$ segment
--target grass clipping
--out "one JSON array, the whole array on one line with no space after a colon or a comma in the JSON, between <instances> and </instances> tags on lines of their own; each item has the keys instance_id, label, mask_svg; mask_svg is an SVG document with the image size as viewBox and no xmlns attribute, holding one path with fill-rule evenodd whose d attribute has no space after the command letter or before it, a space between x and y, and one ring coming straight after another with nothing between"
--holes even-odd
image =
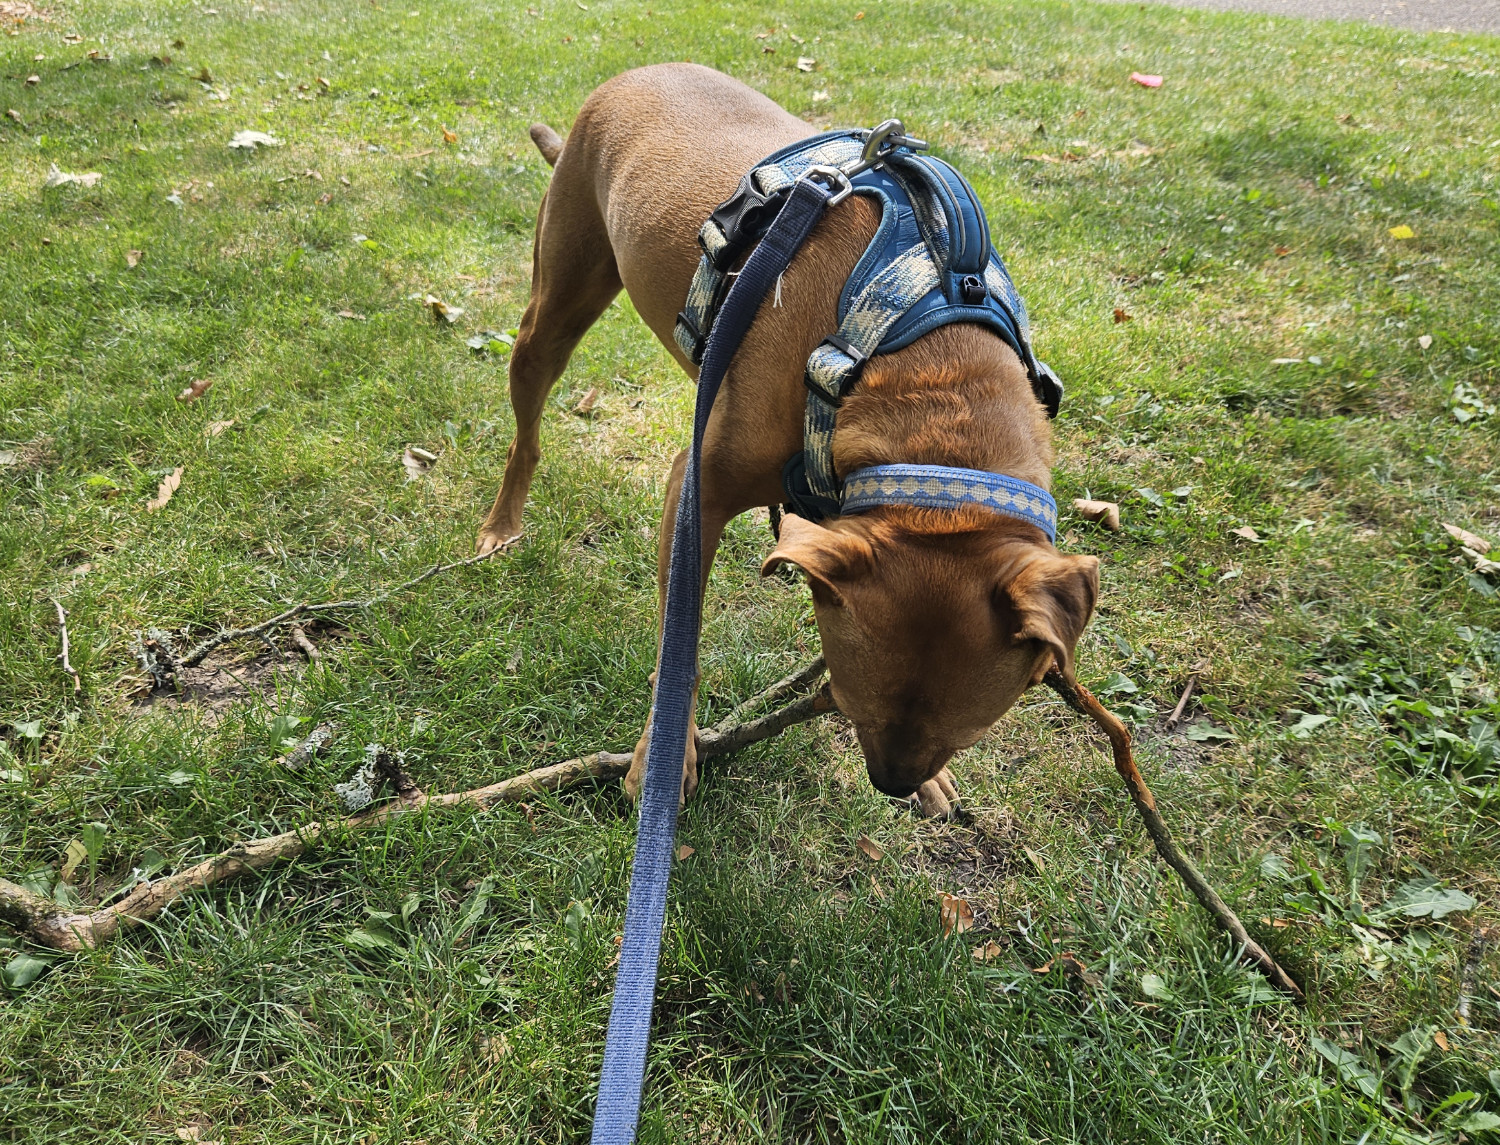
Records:
<instances>
[{"instance_id":1,"label":"grass clipping","mask_svg":"<svg viewBox=\"0 0 1500 1145\"><path fill-rule=\"evenodd\" d=\"M91 912L59 911L57 903L0 878L0 917L42 945L68 952L91 948L116 936L121 929L150 920L183 895L300 855L328 835L374 827L401 816L429 810L464 809L482 811L502 802L519 802L544 791L561 791L588 782L621 778L629 768L632 754L597 751L469 791L428 796L408 777L395 754L378 749L371 755L376 773L396 791L393 799L345 818L314 822L294 831L236 845L181 872L137 887L118 902ZM1250 937L1238 917L1176 845L1135 762L1128 729L1086 689L1054 669L1043 679L1068 705L1095 722L1109 739L1116 768L1158 852L1225 932L1239 944L1243 956L1258 966L1277 987L1300 1001L1304 993L1267 951ZM827 683L808 693L825 671L821 657L738 706L724 721L697 733L699 761L731 752L836 710ZM747 716L771 702L781 706L755 719Z\"/></svg>"}]
</instances>

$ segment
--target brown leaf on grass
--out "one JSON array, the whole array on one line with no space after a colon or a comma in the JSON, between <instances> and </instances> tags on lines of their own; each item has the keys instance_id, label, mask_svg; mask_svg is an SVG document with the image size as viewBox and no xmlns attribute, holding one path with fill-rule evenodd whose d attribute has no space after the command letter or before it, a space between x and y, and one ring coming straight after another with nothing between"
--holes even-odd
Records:
<instances>
[{"instance_id":1,"label":"brown leaf on grass","mask_svg":"<svg viewBox=\"0 0 1500 1145\"><path fill-rule=\"evenodd\" d=\"M1102 987L1103 981L1098 975L1088 970L1086 965L1074 952L1064 952L1039 967L1034 968L1033 972L1040 975L1048 974L1055 967L1063 970L1066 976L1095 988Z\"/></svg>"},{"instance_id":2,"label":"brown leaf on grass","mask_svg":"<svg viewBox=\"0 0 1500 1145\"><path fill-rule=\"evenodd\" d=\"M139 265L144 256L142 251L133 249L127 251L125 258L127 267L133 269Z\"/></svg>"},{"instance_id":3,"label":"brown leaf on grass","mask_svg":"<svg viewBox=\"0 0 1500 1145\"><path fill-rule=\"evenodd\" d=\"M185 404L192 403L202 396L214 384L213 379L194 379L188 387L177 394L176 400Z\"/></svg>"},{"instance_id":4,"label":"brown leaf on grass","mask_svg":"<svg viewBox=\"0 0 1500 1145\"><path fill-rule=\"evenodd\" d=\"M449 306L436 296L431 294L426 294L423 305L431 310L435 322L441 325L451 325L464 313L463 309Z\"/></svg>"},{"instance_id":5,"label":"brown leaf on grass","mask_svg":"<svg viewBox=\"0 0 1500 1145\"><path fill-rule=\"evenodd\" d=\"M1115 324L1120 324L1133 321L1133 315L1129 314L1124 308L1114 308L1113 315Z\"/></svg>"},{"instance_id":6,"label":"brown leaf on grass","mask_svg":"<svg viewBox=\"0 0 1500 1145\"><path fill-rule=\"evenodd\" d=\"M1434 1043L1445 1053L1450 1051L1450 1044L1445 1032L1442 1030L1435 1030L1433 1034Z\"/></svg>"},{"instance_id":7,"label":"brown leaf on grass","mask_svg":"<svg viewBox=\"0 0 1500 1145\"><path fill-rule=\"evenodd\" d=\"M1230 530L1231 534L1253 543L1262 543L1262 539L1256 530L1252 527L1248 525Z\"/></svg>"},{"instance_id":8,"label":"brown leaf on grass","mask_svg":"<svg viewBox=\"0 0 1500 1145\"><path fill-rule=\"evenodd\" d=\"M944 893L940 897L940 913L944 938L956 933L961 934L971 929L974 923L974 915L973 908L966 899Z\"/></svg>"},{"instance_id":9,"label":"brown leaf on grass","mask_svg":"<svg viewBox=\"0 0 1500 1145\"><path fill-rule=\"evenodd\" d=\"M682 844L677 848L676 857L679 862L684 861L692 855L696 853L694 848L686 844Z\"/></svg>"},{"instance_id":10,"label":"brown leaf on grass","mask_svg":"<svg viewBox=\"0 0 1500 1145\"><path fill-rule=\"evenodd\" d=\"M447 125L442 125L442 136L445 144L456 144L458 140L458 134L445 126Z\"/></svg>"},{"instance_id":11,"label":"brown leaf on grass","mask_svg":"<svg viewBox=\"0 0 1500 1145\"><path fill-rule=\"evenodd\" d=\"M573 409L574 414L587 415L593 412L600 396L600 390L596 387L591 387Z\"/></svg>"},{"instance_id":12,"label":"brown leaf on grass","mask_svg":"<svg viewBox=\"0 0 1500 1145\"><path fill-rule=\"evenodd\" d=\"M366 316L348 309L337 311L337 316L343 319L358 321L367 321Z\"/></svg>"},{"instance_id":13,"label":"brown leaf on grass","mask_svg":"<svg viewBox=\"0 0 1500 1145\"><path fill-rule=\"evenodd\" d=\"M8 109L6 112L7 117L24 127L24 124L21 113L15 109Z\"/></svg>"},{"instance_id":14,"label":"brown leaf on grass","mask_svg":"<svg viewBox=\"0 0 1500 1145\"><path fill-rule=\"evenodd\" d=\"M1121 527L1120 507L1117 503L1105 501L1084 499L1074 499L1073 505L1076 511L1087 520L1098 523L1109 531L1118 532Z\"/></svg>"},{"instance_id":15,"label":"brown leaf on grass","mask_svg":"<svg viewBox=\"0 0 1500 1145\"><path fill-rule=\"evenodd\" d=\"M212 84L214 80L209 70L205 64L195 77L196 81L203 84Z\"/></svg>"},{"instance_id":16,"label":"brown leaf on grass","mask_svg":"<svg viewBox=\"0 0 1500 1145\"><path fill-rule=\"evenodd\" d=\"M982 963L987 963L994 960L1003 954L1004 948L1000 943L994 940L990 940L982 945L974 948L971 953L973 960Z\"/></svg>"},{"instance_id":17,"label":"brown leaf on grass","mask_svg":"<svg viewBox=\"0 0 1500 1145\"><path fill-rule=\"evenodd\" d=\"M1483 537L1457 526L1447 523L1442 523L1442 528L1461 546L1483 555L1488 553L1492 547L1491 543Z\"/></svg>"},{"instance_id":18,"label":"brown leaf on grass","mask_svg":"<svg viewBox=\"0 0 1500 1145\"><path fill-rule=\"evenodd\" d=\"M873 861L879 861L885 856L884 850L866 836L862 835L856 842L856 848L868 858Z\"/></svg>"},{"instance_id":19,"label":"brown leaf on grass","mask_svg":"<svg viewBox=\"0 0 1500 1145\"><path fill-rule=\"evenodd\" d=\"M82 43L84 38L80 35L75 33L68 33L63 36L63 42L70 45Z\"/></svg>"},{"instance_id":20,"label":"brown leaf on grass","mask_svg":"<svg viewBox=\"0 0 1500 1145\"><path fill-rule=\"evenodd\" d=\"M798 57L796 64L797 70L806 73L812 72L816 67L817 63L816 59L809 57Z\"/></svg>"},{"instance_id":21,"label":"brown leaf on grass","mask_svg":"<svg viewBox=\"0 0 1500 1145\"><path fill-rule=\"evenodd\" d=\"M58 876L62 882L71 884L79 866L88 858L88 849L81 839L74 839L67 844L64 853L64 859Z\"/></svg>"},{"instance_id":22,"label":"brown leaf on grass","mask_svg":"<svg viewBox=\"0 0 1500 1145\"><path fill-rule=\"evenodd\" d=\"M1023 846L1022 851L1025 856L1034 869L1039 874L1044 873L1046 869L1044 858L1038 853L1029 847Z\"/></svg>"},{"instance_id":23,"label":"brown leaf on grass","mask_svg":"<svg viewBox=\"0 0 1500 1145\"><path fill-rule=\"evenodd\" d=\"M323 89L328 91L331 87L331 82L322 76L315 77L315 82Z\"/></svg>"},{"instance_id":24,"label":"brown leaf on grass","mask_svg":"<svg viewBox=\"0 0 1500 1145\"><path fill-rule=\"evenodd\" d=\"M204 432L206 437L216 437L220 435L235 424L235 419L230 419L226 420L217 420L209 422L205 427Z\"/></svg>"},{"instance_id":25,"label":"brown leaf on grass","mask_svg":"<svg viewBox=\"0 0 1500 1145\"><path fill-rule=\"evenodd\" d=\"M1275 253L1277 257L1285 257L1293 253L1293 248L1281 245L1278 245L1275 249Z\"/></svg>"},{"instance_id":26,"label":"brown leaf on grass","mask_svg":"<svg viewBox=\"0 0 1500 1145\"><path fill-rule=\"evenodd\" d=\"M37 86L41 81L40 76L36 74L32 74L27 76L24 82L26 86Z\"/></svg>"},{"instance_id":27,"label":"brown leaf on grass","mask_svg":"<svg viewBox=\"0 0 1500 1145\"><path fill-rule=\"evenodd\" d=\"M156 497L148 501L145 507L147 512L155 512L165 507L171 499L180 485L184 471L184 467L178 466L160 482Z\"/></svg>"}]
</instances>

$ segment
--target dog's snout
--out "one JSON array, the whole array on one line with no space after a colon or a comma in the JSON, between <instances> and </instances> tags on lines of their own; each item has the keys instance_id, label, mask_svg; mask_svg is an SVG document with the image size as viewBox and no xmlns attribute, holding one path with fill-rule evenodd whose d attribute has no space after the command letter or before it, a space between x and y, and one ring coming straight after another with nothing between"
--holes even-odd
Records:
<instances>
[{"instance_id":1,"label":"dog's snout","mask_svg":"<svg viewBox=\"0 0 1500 1145\"><path fill-rule=\"evenodd\" d=\"M888 776L883 769L879 769L867 760L867 773L873 786L884 794L896 798L906 798L912 795L916 790L918 785L905 780Z\"/></svg>"}]
</instances>

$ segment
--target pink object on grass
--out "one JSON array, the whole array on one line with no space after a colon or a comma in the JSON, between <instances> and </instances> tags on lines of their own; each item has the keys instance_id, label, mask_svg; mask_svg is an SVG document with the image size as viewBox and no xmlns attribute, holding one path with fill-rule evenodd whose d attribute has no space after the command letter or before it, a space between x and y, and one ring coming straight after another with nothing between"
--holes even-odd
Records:
<instances>
[{"instance_id":1,"label":"pink object on grass","mask_svg":"<svg viewBox=\"0 0 1500 1145\"><path fill-rule=\"evenodd\" d=\"M1145 87L1152 88L1156 88L1161 86L1163 82L1163 78L1158 75L1150 75L1137 72L1132 72L1130 76L1131 81Z\"/></svg>"}]
</instances>

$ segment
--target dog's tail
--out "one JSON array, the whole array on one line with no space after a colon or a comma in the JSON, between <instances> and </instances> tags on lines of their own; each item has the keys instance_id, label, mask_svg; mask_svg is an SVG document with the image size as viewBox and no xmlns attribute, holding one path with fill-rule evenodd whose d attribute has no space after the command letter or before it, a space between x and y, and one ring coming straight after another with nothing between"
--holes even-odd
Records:
<instances>
[{"instance_id":1,"label":"dog's tail","mask_svg":"<svg viewBox=\"0 0 1500 1145\"><path fill-rule=\"evenodd\" d=\"M549 166L555 166L564 145L564 140L555 130L544 124L538 123L532 125L529 130L530 137Z\"/></svg>"}]
</instances>

